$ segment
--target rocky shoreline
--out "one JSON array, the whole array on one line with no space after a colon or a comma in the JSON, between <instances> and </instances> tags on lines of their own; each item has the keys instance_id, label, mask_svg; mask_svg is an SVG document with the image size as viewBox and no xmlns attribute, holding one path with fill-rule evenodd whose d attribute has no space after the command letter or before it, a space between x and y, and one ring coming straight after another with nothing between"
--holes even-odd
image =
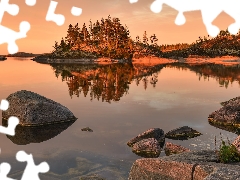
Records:
<instances>
[{"instance_id":1,"label":"rocky shoreline","mask_svg":"<svg viewBox=\"0 0 240 180\"><path fill-rule=\"evenodd\" d=\"M76 59L68 58L64 59L64 58L57 59L53 59L43 56L38 56L40 57L35 57L30 60L32 60L39 63L48 64L54 63L59 64L104 64L123 63L144 64L150 64L154 65L168 63L174 63L176 62L190 64L203 64L210 63L226 65L233 65L240 64L240 59L239 57L229 56L225 56L213 58L207 58L198 56L196 57L194 56L186 58L178 57L164 58L160 57L148 56L150 57L132 58L131 60L121 59L100 58L82 58Z\"/></svg>"},{"instance_id":2,"label":"rocky shoreline","mask_svg":"<svg viewBox=\"0 0 240 180\"><path fill-rule=\"evenodd\" d=\"M228 179L235 180L240 180L240 163L230 164L226 164L220 163L215 151L209 150L200 150L202 151L182 152L184 153L158 158L148 158L140 159L136 160L132 166L130 171L128 180L173 180L224 180Z\"/></svg>"},{"instance_id":3,"label":"rocky shoreline","mask_svg":"<svg viewBox=\"0 0 240 180\"><path fill-rule=\"evenodd\" d=\"M146 156L141 159L137 159L133 164L130 171L128 180L145 180L149 179L154 180L224 180L229 179L240 180L240 135L231 143L229 141L229 146L223 141L219 150L206 150L192 151L189 149L172 143L166 142L164 148L166 156L158 157L163 146L159 146L159 142L163 142L165 138L178 139L193 138L202 134L186 126L184 126L179 128L172 130L165 134L164 131L158 128L154 128L150 129L130 140L127 144L131 147L133 152L141 155L140 150L142 154L147 152L158 155L152 157ZM240 128L240 97L237 97L221 103L223 107L209 115L208 119L209 123L220 125L232 126L236 128ZM134 146L137 144L138 149ZM155 141L151 140L155 138Z\"/></svg>"},{"instance_id":4,"label":"rocky shoreline","mask_svg":"<svg viewBox=\"0 0 240 180\"><path fill-rule=\"evenodd\" d=\"M127 63L131 61L127 60L121 60L123 59L118 60L114 60L106 58L96 59L84 59L86 58L78 59L52 59L48 58L36 59L33 58L32 60L40 63L47 63L45 64L55 63L59 64L63 63L66 64L64 63L79 64L77 63L82 64L90 64L102 62L109 63Z\"/></svg>"}]
</instances>

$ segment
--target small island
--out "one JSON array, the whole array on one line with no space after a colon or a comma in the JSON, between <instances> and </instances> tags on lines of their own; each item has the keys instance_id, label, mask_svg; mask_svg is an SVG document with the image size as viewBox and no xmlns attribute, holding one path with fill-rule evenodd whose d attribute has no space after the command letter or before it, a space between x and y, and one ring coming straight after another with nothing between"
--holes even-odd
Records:
<instances>
[{"instance_id":1,"label":"small island","mask_svg":"<svg viewBox=\"0 0 240 180\"><path fill-rule=\"evenodd\" d=\"M35 57L40 55L38 54L36 54L24 52L18 52L14 54L8 54L7 57L24 57L22 58L31 57Z\"/></svg>"},{"instance_id":2,"label":"small island","mask_svg":"<svg viewBox=\"0 0 240 180\"><path fill-rule=\"evenodd\" d=\"M169 45L157 45L158 39L155 34L148 36L145 30L141 39L138 35L135 39L131 38L127 25L122 25L119 18L113 18L109 15L106 19L97 20L94 24L90 19L89 27L88 29L85 23L80 27L78 23L74 25L70 24L67 31L66 37L61 39L60 43L56 41L53 47L54 48L52 52L43 54L32 59L36 61L58 62L56 61L65 62L65 60L72 62L97 62L101 61L110 62L131 62L135 59L150 57L172 59L179 60L185 58L211 58L229 56L237 58L240 56L240 51L238 47L240 46L240 34L234 35L230 34L227 30L221 30L218 36L214 38L206 37L200 37L194 42L190 44L186 43L182 43Z\"/></svg>"}]
</instances>

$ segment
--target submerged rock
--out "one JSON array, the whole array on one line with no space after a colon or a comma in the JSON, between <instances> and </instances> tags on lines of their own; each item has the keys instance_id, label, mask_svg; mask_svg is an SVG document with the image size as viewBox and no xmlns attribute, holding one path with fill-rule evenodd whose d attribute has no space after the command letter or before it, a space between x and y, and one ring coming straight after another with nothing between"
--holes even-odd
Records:
<instances>
[{"instance_id":1,"label":"submerged rock","mask_svg":"<svg viewBox=\"0 0 240 180\"><path fill-rule=\"evenodd\" d=\"M161 145L163 145L165 141L164 132L162 129L158 128L152 128L146 131L141 134L140 134L134 138L127 142L127 145L131 147L137 142L142 140L144 139L153 138L157 140L160 144Z\"/></svg>"},{"instance_id":2,"label":"submerged rock","mask_svg":"<svg viewBox=\"0 0 240 180\"><path fill-rule=\"evenodd\" d=\"M165 134L165 137L171 139L181 140L185 140L196 137L202 135L201 133L187 126L185 126L172 130Z\"/></svg>"},{"instance_id":3,"label":"submerged rock","mask_svg":"<svg viewBox=\"0 0 240 180\"><path fill-rule=\"evenodd\" d=\"M161 149L159 142L154 138L147 138L149 139L144 139L137 142L133 145L132 150L134 153L140 156L148 158L149 157L158 157L160 155Z\"/></svg>"},{"instance_id":4,"label":"submerged rock","mask_svg":"<svg viewBox=\"0 0 240 180\"><path fill-rule=\"evenodd\" d=\"M83 131L93 132L93 130L91 128L87 127L85 128L80 129Z\"/></svg>"},{"instance_id":5,"label":"submerged rock","mask_svg":"<svg viewBox=\"0 0 240 180\"><path fill-rule=\"evenodd\" d=\"M19 124L23 126L38 126L42 125L60 123L65 122L74 121L77 119L70 110L66 107L52 100L33 92L24 90L21 90L9 95L6 99L9 103L10 104L9 108L5 111L2 112L2 116L3 120L7 120L11 116L15 116L19 118Z\"/></svg>"},{"instance_id":6,"label":"submerged rock","mask_svg":"<svg viewBox=\"0 0 240 180\"><path fill-rule=\"evenodd\" d=\"M186 152L179 154L172 155L159 158L149 158L139 159L135 161L131 168L129 175L129 180L143 180L147 179L170 180L192 180L190 179L199 180L211 180L239 179L240 175L240 164L234 164L236 165L218 163L218 157L214 151L208 151L204 150L202 151L198 151Z\"/></svg>"},{"instance_id":7,"label":"submerged rock","mask_svg":"<svg viewBox=\"0 0 240 180\"><path fill-rule=\"evenodd\" d=\"M166 142L165 145L164 151L165 149L165 154L168 156L173 154L177 154L185 152L190 152L190 149L186 148L182 146L178 145L168 142Z\"/></svg>"},{"instance_id":8,"label":"submerged rock","mask_svg":"<svg viewBox=\"0 0 240 180\"><path fill-rule=\"evenodd\" d=\"M218 110L214 112L209 115L208 120L210 123L219 125L224 126L232 126L236 128L240 129L240 97L236 97L236 98L231 99L228 101L223 102L220 104L224 107L222 107Z\"/></svg>"}]
</instances>

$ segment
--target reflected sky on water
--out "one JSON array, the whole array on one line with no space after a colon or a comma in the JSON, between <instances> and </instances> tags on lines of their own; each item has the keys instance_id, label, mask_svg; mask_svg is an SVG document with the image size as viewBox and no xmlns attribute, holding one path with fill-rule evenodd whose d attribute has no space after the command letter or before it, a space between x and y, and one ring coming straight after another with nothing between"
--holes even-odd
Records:
<instances>
[{"instance_id":1,"label":"reflected sky on water","mask_svg":"<svg viewBox=\"0 0 240 180\"><path fill-rule=\"evenodd\" d=\"M105 171L101 175L111 178L115 175L126 179L131 163L139 157L131 152L130 148L126 145L127 141L148 129L157 127L163 129L165 133L173 129L186 125L202 133L203 135L187 141L172 140L166 139L166 142L171 142L185 146L193 150L200 149L214 149L214 136L220 143L220 131L223 137L232 140L238 135L209 125L207 118L210 113L220 108L220 102L239 96L240 66L206 65L166 64L152 67L148 65L139 64L127 65L80 65L40 64L28 59L22 60L9 58L5 61L0 61L0 99L4 99L10 94L20 90L30 90L62 104L70 109L78 119L71 125L54 137L39 143L32 143L25 145L19 145L10 140L6 135L0 134L1 157L6 160L9 158L16 164L13 159L17 151L24 150L39 159L49 161L52 171L56 174L70 172L69 168L75 172L77 167L77 159L91 159L92 166L101 163L106 167L114 169L121 173ZM81 131L86 127L90 127L94 132ZM18 166L14 166L13 172L18 171ZM92 171L80 171L86 174ZM67 157L74 159L68 162ZM104 160L100 162L101 156ZM164 155L163 151L160 156Z\"/></svg>"}]
</instances>

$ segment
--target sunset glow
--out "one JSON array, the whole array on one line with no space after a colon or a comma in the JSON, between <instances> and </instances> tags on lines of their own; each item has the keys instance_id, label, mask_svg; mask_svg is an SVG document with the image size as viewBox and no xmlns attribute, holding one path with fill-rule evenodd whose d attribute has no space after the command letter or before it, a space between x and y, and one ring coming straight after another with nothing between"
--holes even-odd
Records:
<instances>
[{"instance_id":1,"label":"sunset glow","mask_svg":"<svg viewBox=\"0 0 240 180\"><path fill-rule=\"evenodd\" d=\"M71 0L67 1L62 0L58 0L58 5L56 11L57 14L63 14L65 17L65 22L63 26L59 26L52 22L47 22L45 19L49 5L49 1L44 0L42 1L37 1L36 5L32 7L26 5L24 1L10 0L10 2L19 5L20 11L17 16L12 16L7 13L5 13L1 24L18 32L19 25L21 21L27 21L31 24L31 28L25 39L17 40L17 44L19 47L19 51L22 51L34 53L47 53L53 50L52 45L53 47L55 41L60 41L62 37L66 37L66 33L69 24L74 24L79 23L80 28L84 22L88 26L90 18L94 22L102 18L106 19L109 14L112 17L118 17L121 21L122 24L126 24L130 31L130 34L133 40L138 34L142 39L143 32L147 30L147 35L149 36L155 33L159 40L158 44L190 43L195 41L200 36L207 36L207 32L202 20L200 11L184 13L186 17L187 21L184 25L180 26L175 25L174 21L177 15L177 11L165 5L161 13L157 14L153 13L150 9L150 5L154 1L150 0L140 1L134 4L130 4L128 0L103 0L99 1L93 0L87 0L75 1ZM228 25L234 22L234 20L223 12L213 23L223 30L227 29ZM82 14L78 17L71 15L71 9L73 5L82 9ZM7 48L7 44L0 45L0 54L8 54Z\"/></svg>"}]
</instances>

